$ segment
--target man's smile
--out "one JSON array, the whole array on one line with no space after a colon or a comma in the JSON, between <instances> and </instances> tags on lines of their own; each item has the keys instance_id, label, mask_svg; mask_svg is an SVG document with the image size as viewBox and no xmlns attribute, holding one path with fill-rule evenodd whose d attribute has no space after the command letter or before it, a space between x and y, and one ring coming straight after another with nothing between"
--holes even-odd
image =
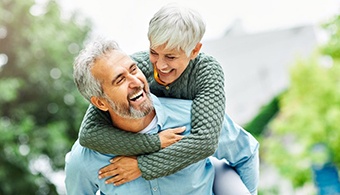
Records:
<instances>
[{"instance_id":1,"label":"man's smile","mask_svg":"<svg viewBox=\"0 0 340 195\"><path fill-rule=\"evenodd\" d=\"M134 101L135 102L140 100L144 97L142 88L141 90L134 94L129 98L131 100L129 101Z\"/></svg>"}]
</instances>

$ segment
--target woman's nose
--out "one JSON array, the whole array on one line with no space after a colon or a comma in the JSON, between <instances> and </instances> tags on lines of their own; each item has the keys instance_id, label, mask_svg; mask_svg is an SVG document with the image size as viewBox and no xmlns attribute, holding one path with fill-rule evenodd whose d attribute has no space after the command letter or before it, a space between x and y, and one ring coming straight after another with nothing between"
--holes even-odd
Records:
<instances>
[{"instance_id":1,"label":"woman's nose","mask_svg":"<svg viewBox=\"0 0 340 195\"><path fill-rule=\"evenodd\" d=\"M158 58L157 62L156 60L156 65L157 69L161 70L167 68L167 63L163 60L160 58Z\"/></svg>"}]
</instances>

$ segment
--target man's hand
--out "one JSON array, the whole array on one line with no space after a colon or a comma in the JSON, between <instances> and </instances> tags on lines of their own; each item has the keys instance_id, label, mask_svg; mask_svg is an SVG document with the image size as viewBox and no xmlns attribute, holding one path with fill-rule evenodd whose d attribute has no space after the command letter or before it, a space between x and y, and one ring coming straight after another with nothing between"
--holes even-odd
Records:
<instances>
[{"instance_id":1,"label":"man's hand","mask_svg":"<svg viewBox=\"0 0 340 195\"><path fill-rule=\"evenodd\" d=\"M113 183L116 186L118 186L136 179L141 176L141 172L138 167L137 157L133 156L119 156L110 160L111 164L99 170L99 179L105 178L107 177L111 177L104 182L107 184Z\"/></svg>"},{"instance_id":2,"label":"man's hand","mask_svg":"<svg viewBox=\"0 0 340 195\"><path fill-rule=\"evenodd\" d=\"M160 140L162 149L171 145L181 140L184 136L179 134L185 131L186 127L184 126L182 127L181 127L170 129L165 130L160 132L159 135Z\"/></svg>"}]
</instances>

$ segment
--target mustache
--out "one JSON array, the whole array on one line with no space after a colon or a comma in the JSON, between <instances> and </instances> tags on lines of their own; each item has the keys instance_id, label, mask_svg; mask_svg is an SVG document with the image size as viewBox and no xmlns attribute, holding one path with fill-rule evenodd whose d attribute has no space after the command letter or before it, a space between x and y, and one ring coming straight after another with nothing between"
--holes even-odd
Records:
<instances>
[{"instance_id":1,"label":"mustache","mask_svg":"<svg viewBox=\"0 0 340 195\"><path fill-rule=\"evenodd\" d=\"M134 95L141 92L142 91L144 91L144 85L140 86L139 86L132 89L132 91L130 91L130 93L128 95L129 98L133 97Z\"/></svg>"}]
</instances>

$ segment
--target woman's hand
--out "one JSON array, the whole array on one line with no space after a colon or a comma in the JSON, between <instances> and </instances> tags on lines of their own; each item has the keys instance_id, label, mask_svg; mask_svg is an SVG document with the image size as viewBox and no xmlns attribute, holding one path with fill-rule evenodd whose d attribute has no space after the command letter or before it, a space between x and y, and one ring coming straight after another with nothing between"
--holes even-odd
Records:
<instances>
[{"instance_id":1,"label":"woman's hand","mask_svg":"<svg viewBox=\"0 0 340 195\"><path fill-rule=\"evenodd\" d=\"M99 179L102 179L108 177L112 177L105 181L106 184L110 184L112 183L116 186L118 186L136 179L141 176L141 172L138 167L137 157L133 156L119 156L110 160L111 164L99 170Z\"/></svg>"},{"instance_id":2,"label":"woman's hand","mask_svg":"<svg viewBox=\"0 0 340 195\"><path fill-rule=\"evenodd\" d=\"M161 131L162 132L158 133L160 138L161 146L162 149L171 145L181 140L184 136L179 134L184 132L186 128L185 126L182 127L174 128Z\"/></svg>"}]
</instances>

